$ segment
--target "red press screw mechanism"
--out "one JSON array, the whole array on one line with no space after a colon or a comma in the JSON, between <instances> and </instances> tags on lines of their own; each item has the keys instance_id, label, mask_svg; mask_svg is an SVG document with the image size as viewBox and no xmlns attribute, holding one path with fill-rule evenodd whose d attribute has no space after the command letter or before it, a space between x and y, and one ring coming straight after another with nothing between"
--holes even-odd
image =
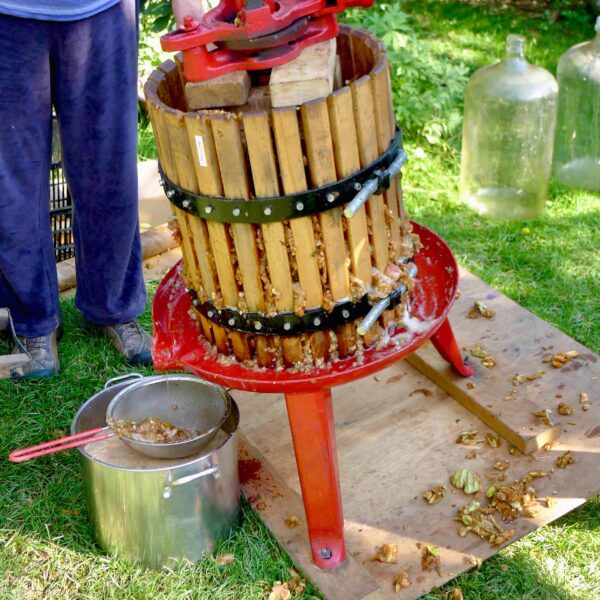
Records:
<instances>
[{"instance_id":1,"label":"red press screw mechanism","mask_svg":"<svg viewBox=\"0 0 600 600\"><path fill-rule=\"evenodd\" d=\"M294 58L307 46L336 37L338 30L336 14L354 6L370 7L375 0L222 0L215 8L208 12L197 22L191 17L186 17L181 28L162 36L161 43L165 51L182 51L184 76L187 81L201 81L235 71L268 69L288 62Z\"/></svg>"}]
</instances>

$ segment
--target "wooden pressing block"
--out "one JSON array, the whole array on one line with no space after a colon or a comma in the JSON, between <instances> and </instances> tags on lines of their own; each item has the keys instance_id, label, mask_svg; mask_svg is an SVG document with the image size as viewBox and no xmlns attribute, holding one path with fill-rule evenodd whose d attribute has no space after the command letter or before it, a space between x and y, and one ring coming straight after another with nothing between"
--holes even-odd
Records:
<instances>
[{"instance_id":1,"label":"wooden pressing block","mask_svg":"<svg viewBox=\"0 0 600 600\"><path fill-rule=\"evenodd\" d=\"M451 485L449 478L457 469L468 468L480 476L483 491L477 499L486 506L485 491L492 481L511 483L535 471L547 474L531 481L538 497L531 518L520 517L509 523L495 515L500 527L514 530L510 543L571 510L600 490L600 359L595 354L466 272L461 270L461 295L449 313L459 343L467 349L478 343L496 359L496 365L488 370L477 360L475 377L463 381L472 401L471 405L452 395L463 383L455 382L449 394L404 360L368 377L333 389L336 435L348 560L338 569L327 572L312 565L305 518L283 396L232 391L240 409L242 433L240 473L244 494L295 562L328 600L414 600L492 556L506 545L495 546L473 534L459 535L460 524L455 520L458 511L474 499ZM561 434L548 451L539 450L527 456L511 449L511 444L503 440L494 449L483 441L469 446L455 442L464 430L475 430L483 440L490 429L477 417L485 413L474 409L475 403L486 409L524 439L536 435L538 424L531 411L549 408ZM439 572L421 568L422 545L436 545L440 559ZM558 370L543 361L548 354L577 349L579 356ZM371 560L383 544L398 544L397 563L383 563ZM466 317L475 300L483 301L497 314L491 319ZM446 497L432 506L422 498L424 492L440 485L446 486ZM393 580L402 570L407 572L410 585L396 594ZM544 368L544 375L513 387L514 374L532 375ZM559 415L556 408L560 400L575 408L572 416ZM560 469L556 460L570 450L574 463ZM419 349L416 355L434 371L428 349ZM452 380L441 365L439 382ZM588 393L587 411L580 402L580 392ZM496 470L497 461L505 462L507 470Z\"/></svg>"},{"instance_id":2,"label":"wooden pressing block","mask_svg":"<svg viewBox=\"0 0 600 600\"><path fill-rule=\"evenodd\" d=\"M276 67L272 71L269 85L271 96L271 103L274 108L279 107L294 106L327 96L333 91L336 55L336 38L312 45L302 51L300 55L289 63Z\"/></svg>"},{"instance_id":3,"label":"wooden pressing block","mask_svg":"<svg viewBox=\"0 0 600 600\"><path fill-rule=\"evenodd\" d=\"M185 86L185 92L189 110L195 110L209 108L218 108L230 106L239 106L245 104L248 98L251 83L249 75L246 71L237 71L204 81L198 82L188 82Z\"/></svg>"}]
</instances>

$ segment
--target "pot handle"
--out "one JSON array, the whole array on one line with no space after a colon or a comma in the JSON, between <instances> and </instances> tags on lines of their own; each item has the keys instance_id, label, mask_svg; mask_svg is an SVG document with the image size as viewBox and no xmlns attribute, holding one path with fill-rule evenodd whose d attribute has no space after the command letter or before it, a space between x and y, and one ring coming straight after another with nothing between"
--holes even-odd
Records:
<instances>
[{"instance_id":1,"label":"pot handle","mask_svg":"<svg viewBox=\"0 0 600 600\"><path fill-rule=\"evenodd\" d=\"M171 480L171 472L169 472L167 479L163 486L163 498L167 499L170 498L173 487L183 485L200 478L210 475L216 480L219 476L219 466L209 462L209 466L204 470L194 474L179 478L175 480Z\"/></svg>"},{"instance_id":2,"label":"pot handle","mask_svg":"<svg viewBox=\"0 0 600 600\"><path fill-rule=\"evenodd\" d=\"M107 380L104 386L104 390L112 386L117 382L129 379L138 379L143 378L142 374L134 372L135 373L129 373L111 378L111 379Z\"/></svg>"}]
</instances>

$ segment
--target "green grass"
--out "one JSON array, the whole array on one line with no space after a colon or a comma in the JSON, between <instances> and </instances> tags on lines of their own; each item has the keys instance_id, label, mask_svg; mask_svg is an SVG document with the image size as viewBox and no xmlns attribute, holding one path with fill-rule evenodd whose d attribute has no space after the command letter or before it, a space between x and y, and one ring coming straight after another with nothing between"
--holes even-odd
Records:
<instances>
[{"instance_id":1,"label":"green grass","mask_svg":"<svg viewBox=\"0 0 600 600\"><path fill-rule=\"evenodd\" d=\"M410 159L404 175L406 205L414 218L440 233L451 245L461 264L536 314L598 353L600 349L600 196L552 185L546 213L539 219L523 223L508 223L480 218L457 201L463 86L474 69L500 58L506 34L525 31L529 41L529 59L554 71L558 56L571 45L592 35L592 20L583 8L563 12L556 24L545 10L521 13L507 7L488 12L484 3L420 1L402 3L407 14L397 12L398 2L380 2L370 11L353 11L348 20L367 25L388 42L393 70L394 96ZM235 563L219 568L211 556L176 573L157 573L134 567L103 555L93 542L87 519L77 454L73 451L18 466L0 462L0 598L144 598L257 599L274 580L286 580L291 562L253 512L244 504L241 528L218 550L234 552ZM482 566L427 596L428 600L448 598L454 585L460 585L467 600L596 600L600 586L600 497L595 497L577 510L508 547ZM0 454L5 457L11 449L65 433L79 404L102 388L105 379L132 370L116 355L107 341L84 333L71 301L62 304L66 334L60 345L63 374L47 382L19 383L0 381ZM141 127L140 154L154 157L155 150L147 123ZM144 73L156 59L154 41L143 46ZM318 593L309 587L305 599ZM147 311L144 317L147 326L151 325Z\"/></svg>"}]
</instances>

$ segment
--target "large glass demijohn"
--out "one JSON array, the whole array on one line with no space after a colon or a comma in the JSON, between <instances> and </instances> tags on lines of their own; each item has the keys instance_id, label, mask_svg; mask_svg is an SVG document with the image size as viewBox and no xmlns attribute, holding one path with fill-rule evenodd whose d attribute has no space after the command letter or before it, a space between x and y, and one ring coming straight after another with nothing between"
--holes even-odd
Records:
<instances>
[{"instance_id":1,"label":"large glass demijohn","mask_svg":"<svg viewBox=\"0 0 600 600\"><path fill-rule=\"evenodd\" d=\"M554 77L545 69L528 63L524 56L525 38L511 34L506 41L506 57L502 62L482 68L471 77L466 88L461 171L461 199L482 214L500 218L527 219L538 216L544 208L551 169L558 87Z\"/></svg>"},{"instance_id":2,"label":"large glass demijohn","mask_svg":"<svg viewBox=\"0 0 600 600\"><path fill-rule=\"evenodd\" d=\"M576 45L567 51L561 58L558 65L557 74L559 85L559 103L554 153L554 171L556 178L564 184L596 191L600 190L600 16L596 22L596 36L593 40Z\"/></svg>"}]
</instances>

